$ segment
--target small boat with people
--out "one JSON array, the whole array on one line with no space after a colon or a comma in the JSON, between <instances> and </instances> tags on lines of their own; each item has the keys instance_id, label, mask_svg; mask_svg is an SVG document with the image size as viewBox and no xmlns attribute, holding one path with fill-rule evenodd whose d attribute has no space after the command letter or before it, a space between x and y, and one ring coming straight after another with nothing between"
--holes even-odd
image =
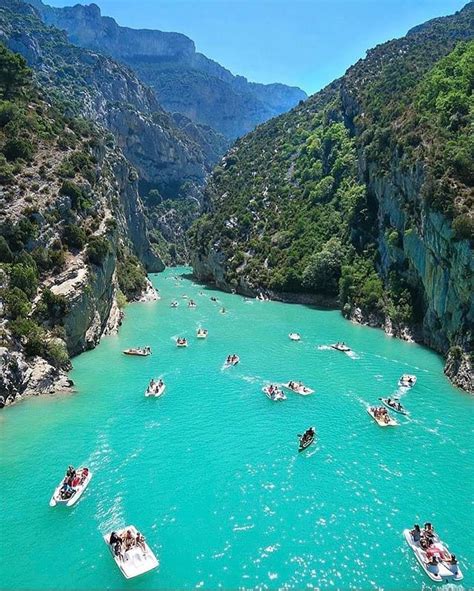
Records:
<instances>
[{"instance_id":1,"label":"small boat with people","mask_svg":"<svg viewBox=\"0 0 474 591\"><path fill-rule=\"evenodd\" d=\"M298 434L299 440L299 446L298 451L301 452L308 448L314 441L316 432L314 427L310 427L302 434Z\"/></svg>"},{"instance_id":2,"label":"small boat with people","mask_svg":"<svg viewBox=\"0 0 474 591\"><path fill-rule=\"evenodd\" d=\"M182 347L186 347L188 346L188 342L186 338L182 337L178 337L176 340L176 346L182 348Z\"/></svg>"},{"instance_id":3,"label":"small boat with people","mask_svg":"<svg viewBox=\"0 0 474 591\"><path fill-rule=\"evenodd\" d=\"M225 363L225 367L229 367L237 365L240 361L240 357L238 355L234 354L230 355L228 355Z\"/></svg>"},{"instance_id":4,"label":"small boat with people","mask_svg":"<svg viewBox=\"0 0 474 591\"><path fill-rule=\"evenodd\" d=\"M118 567L126 579L130 579L143 574L152 570L159 566L159 562L147 543L145 538L132 524L120 530L113 531L104 535L103 537Z\"/></svg>"},{"instance_id":5,"label":"small boat with people","mask_svg":"<svg viewBox=\"0 0 474 591\"><path fill-rule=\"evenodd\" d=\"M273 401L279 401L286 400L286 397L282 390L275 385L271 384L270 385L263 387L262 390L269 399Z\"/></svg>"},{"instance_id":6,"label":"small boat with people","mask_svg":"<svg viewBox=\"0 0 474 591\"><path fill-rule=\"evenodd\" d=\"M455 555L450 552L447 545L440 540L431 523L426 522L422 530L418 524L415 524L412 530L408 529L403 530L403 534L407 543L414 553L417 560L427 576L432 580L438 582L455 582L460 581L464 578L458 562Z\"/></svg>"},{"instance_id":7,"label":"small boat with people","mask_svg":"<svg viewBox=\"0 0 474 591\"><path fill-rule=\"evenodd\" d=\"M130 348L123 351L123 354L131 356L147 356L151 355L152 352L150 346L145 346L147 347Z\"/></svg>"},{"instance_id":8,"label":"small boat with people","mask_svg":"<svg viewBox=\"0 0 474 591\"><path fill-rule=\"evenodd\" d=\"M160 397L164 393L166 386L161 378L157 380L152 379L149 384L145 392L145 397Z\"/></svg>"},{"instance_id":9,"label":"small boat with people","mask_svg":"<svg viewBox=\"0 0 474 591\"><path fill-rule=\"evenodd\" d=\"M256 299L260 301L268 301L271 299L267 296L262 292L261 292L256 296L255 300Z\"/></svg>"},{"instance_id":10,"label":"small boat with people","mask_svg":"<svg viewBox=\"0 0 474 591\"><path fill-rule=\"evenodd\" d=\"M196 308L197 306L196 302L194 300L190 299L188 303L188 307L191 308Z\"/></svg>"},{"instance_id":11,"label":"small boat with people","mask_svg":"<svg viewBox=\"0 0 474 591\"><path fill-rule=\"evenodd\" d=\"M70 507L74 505L80 498L91 480L92 474L88 467L81 467L76 470L73 466L69 466L65 476L55 490L51 498L49 505L53 507L57 505L64 505Z\"/></svg>"},{"instance_id":12,"label":"small boat with people","mask_svg":"<svg viewBox=\"0 0 474 591\"><path fill-rule=\"evenodd\" d=\"M343 342L338 342L334 344L331 344L330 346L331 348L342 352L350 352L351 350L352 349Z\"/></svg>"},{"instance_id":13,"label":"small boat with people","mask_svg":"<svg viewBox=\"0 0 474 591\"><path fill-rule=\"evenodd\" d=\"M179 302L175 300L171 302L171 308L177 308L179 306Z\"/></svg>"},{"instance_id":14,"label":"small boat with people","mask_svg":"<svg viewBox=\"0 0 474 591\"><path fill-rule=\"evenodd\" d=\"M282 385L285 387L285 388L303 396L309 395L315 392L314 391L314 390L306 386L301 382L291 381L290 381Z\"/></svg>"},{"instance_id":15,"label":"small boat with people","mask_svg":"<svg viewBox=\"0 0 474 591\"><path fill-rule=\"evenodd\" d=\"M196 335L198 339L206 339L208 335L208 330L203 328L198 328Z\"/></svg>"},{"instance_id":16,"label":"small boat with people","mask_svg":"<svg viewBox=\"0 0 474 591\"><path fill-rule=\"evenodd\" d=\"M386 407L395 412L403 415L408 416L409 413L406 410L401 404L398 399L389 397L387 398L379 398L379 399Z\"/></svg>"},{"instance_id":17,"label":"small boat with people","mask_svg":"<svg viewBox=\"0 0 474 591\"><path fill-rule=\"evenodd\" d=\"M390 416L387 410L383 405L378 407L368 407L367 410L368 414L372 417L377 424L382 427L393 426L398 425L397 421Z\"/></svg>"},{"instance_id":18,"label":"small boat with people","mask_svg":"<svg viewBox=\"0 0 474 591\"><path fill-rule=\"evenodd\" d=\"M301 337L299 333L291 332L293 333L289 333L289 339L293 341L300 341L301 339Z\"/></svg>"},{"instance_id":19,"label":"small boat with people","mask_svg":"<svg viewBox=\"0 0 474 591\"><path fill-rule=\"evenodd\" d=\"M415 375L405 374L403 374L400 378L398 382L398 386L404 388L411 388L416 384L417 378Z\"/></svg>"}]
</instances>

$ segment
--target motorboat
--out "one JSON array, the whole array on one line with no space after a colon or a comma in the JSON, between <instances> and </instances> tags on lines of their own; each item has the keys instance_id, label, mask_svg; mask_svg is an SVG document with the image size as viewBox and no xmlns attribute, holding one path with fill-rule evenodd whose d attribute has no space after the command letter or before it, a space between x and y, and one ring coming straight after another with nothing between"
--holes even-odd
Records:
<instances>
[{"instance_id":1,"label":"motorboat","mask_svg":"<svg viewBox=\"0 0 474 591\"><path fill-rule=\"evenodd\" d=\"M368 407L367 410L368 414L372 417L377 424L382 427L394 426L398 425L397 421L390 416L386 408L382 406L383 407Z\"/></svg>"},{"instance_id":2,"label":"motorboat","mask_svg":"<svg viewBox=\"0 0 474 591\"><path fill-rule=\"evenodd\" d=\"M207 329L199 328L197 331L196 335L198 339L206 339L208 335L208 331Z\"/></svg>"},{"instance_id":3,"label":"motorboat","mask_svg":"<svg viewBox=\"0 0 474 591\"><path fill-rule=\"evenodd\" d=\"M315 392L314 391L313 389L309 388L302 383L300 382L289 381L288 383L283 384L283 387L294 392L303 396L309 395Z\"/></svg>"},{"instance_id":4,"label":"motorboat","mask_svg":"<svg viewBox=\"0 0 474 591\"><path fill-rule=\"evenodd\" d=\"M240 357L237 355L229 355L225 363L225 367L229 367L237 365L240 361Z\"/></svg>"},{"instance_id":5,"label":"motorboat","mask_svg":"<svg viewBox=\"0 0 474 591\"><path fill-rule=\"evenodd\" d=\"M126 579L130 579L136 577L152 570L159 566L159 562L142 535L141 543L136 543L138 531L135 526L130 525L115 532L106 533L103 537L118 567ZM125 550L126 544L125 539L129 531L133 541L128 550ZM122 543L118 540L124 540Z\"/></svg>"},{"instance_id":6,"label":"motorboat","mask_svg":"<svg viewBox=\"0 0 474 591\"><path fill-rule=\"evenodd\" d=\"M406 542L413 551L417 560L427 576L432 580L438 582L455 582L463 580L463 574L454 555L451 554L446 544L442 542L437 534L434 534L431 540L432 544L425 549L419 541L415 541L411 530L405 529L403 532Z\"/></svg>"},{"instance_id":7,"label":"motorboat","mask_svg":"<svg viewBox=\"0 0 474 591\"><path fill-rule=\"evenodd\" d=\"M314 442L316 433L314 427L309 427L302 435L298 435L299 439L299 446L298 451L301 452L308 448L313 442Z\"/></svg>"},{"instance_id":8,"label":"motorboat","mask_svg":"<svg viewBox=\"0 0 474 591\"><path fill-rule=\"evenodd\" d=\"M49 505L53 507L57 505L63 505L70 507L77 503L90 482L93 473L86 467L81 467L76 470L74 475L70 477L67 475L63 478L55 490L51 498Z\"/></svg>"},{"instance_id":9,"label":"motorboat","mask_svg":"<svg viewBox=\"0 0 474 591\"><path fill-rule=\"evenodd\" d=\"M187 347L188 345L187 339L185 338L178 337L176 341L176 346L179 347Z\"/></svg>"},{"instance_id":10,"label":"motorboat","mask_svg":"<svg viewBox=\"0 0 474 591\"><path fill-rule=\"evenodd\" d=\"M347 346L344 342L340 343L341 342L336 342L338 343L332 344L330 346L331 348L342 352L350 352L351 350L351 348Z\"/></svg>"},{"instance_id":11,"label":"motorboat","mask_svg":"<svg viewBox=\"0 0 474 591\"><path fill-rule=\"evenodd\" d=\"M171 302L171 308L177 308L179 306L179 302L175 300Z\"/></svg>"},{"instance_id":12,"label":"motorboat","mask_svg":"<svg viewBox=\"0 0 474 591\"><path fill-rule=\"evenodd\" d=\"M152 353L151 349L148 345L147 347L135 348L130 348L123 351L123 354L133 356L148 356Z\"/></svg>"},{"instance_id":13,"label":"motorboat","mask_svg":"<svg viewBox=\"0 0 474 591\"><path fill-rule=\"evenodd\" d=\"M409 414L406 410L401 404L398 399L394 399L389 397L387 398L379 398L383 405L394 412L407 416Z\"/></svg>"},{"instance_id":14,"label":"motorboat","mask_svg":"<svg viewBox=\"0 0 474 591\"><path fill-rule=\"evenodd\" d=\"M299 333L296 333L292 332L294 333L289 333L289 339L293 341L300 341L301 339L301 335L300 337Z\"/></svg>"},{"instance_id":15,"label":"motorboat","mask_svg":"<svg viewBox=\"0 0 474 591\"><path fill-rule=\"evenodd\" d=\"M398 382L398 386L404 388L411 388L416 384L417 378L415 375L405 374L403 374L400 378Z\"/></svg>"},{"instance_id":16,"label":"motorboat","mask_svg":"<svg viewBox=\"0 0 474 591\"><path fill-rule=\"evenodd\" d=\"M158 381L152 380L149 385L145 392L145 396L148 397L158 397L162 396L165 390L166 386L162 380L161 379Z\"/></svg>"},{"instance_id":17,"label":"motorboat","mask_svg":"<svg viewBox=\"0 0 474 591\"><path fill-rule=\"evenodd\" d=\"M286 397L284 393L276 386L272 385L269 385L264 387L263 386L262 390L270 400L275 401L279 401L286 400Z\"/></svg>"}]
</instances>

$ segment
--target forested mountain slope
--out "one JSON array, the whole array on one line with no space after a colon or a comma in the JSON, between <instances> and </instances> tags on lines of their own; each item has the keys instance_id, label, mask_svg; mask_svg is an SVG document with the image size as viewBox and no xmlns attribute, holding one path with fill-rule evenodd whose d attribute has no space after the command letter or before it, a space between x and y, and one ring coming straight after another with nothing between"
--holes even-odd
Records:
<instances>
[{"instance_id":1,"label":"forested mountain slope","mask_svg":"<svg viewBox=\"0 0 474 591\"><path fill-rule=\"evenodd\" d=\"M410 31L405 37L376 46L341 78L287 114L270 121L238 141L215 170L207 188L207 214L193 227L194 271L200 279L216 282L220 287L252 294L264 288L275 295L302 294L320 301L337 302L346 316L386 327L387 332L419 339L448 356L447 373L463 388L472 390L473 264L473 106L472 91L474 52L473 2L455 15L430 21Z\"/></svg>"},{"instance_id":2,"label":"forested mountain slope","mask_svg":"<svg viewBox=\"0 0 474 591\"><path fill-rule=\"evenodd\" d=\"M137 30L119 26L112 18L101 16L100 8L94 4L60 8L47 6L40 0L29 0L43 15L45 22L66 31L72 43L113 57L127 64L138 74L139 78L154 89L160 103L167 111L181 113L197 123L208 125L232 140L250 131L258 124L290 109L307 96L301 89L280 84L267 84L249 83L246 78L234 75L216 62L197 52L193 41L184 35L177 33L152 30Z\"/></svg>"},{"instance_id":3,"label":"forested mountain slope","mask_svg":"<svg viewBox=\"0 0 474 591\"><path fill-rule=\"evenodd\" d=\"M94 346L104 333L116 329L121 319L120 307L126 300L141 297L147 286L145 267L153 272L163 269L163 263L153 252L147 234L145 217L134 170L117 147L111 145L102 129L82 117L66 116L38 88L22 57L9 51L0 42L0 406L22 394L39 394L70 386L70 382L64 372L70 367L69 357Z\"/></svg>"}]
</instances>

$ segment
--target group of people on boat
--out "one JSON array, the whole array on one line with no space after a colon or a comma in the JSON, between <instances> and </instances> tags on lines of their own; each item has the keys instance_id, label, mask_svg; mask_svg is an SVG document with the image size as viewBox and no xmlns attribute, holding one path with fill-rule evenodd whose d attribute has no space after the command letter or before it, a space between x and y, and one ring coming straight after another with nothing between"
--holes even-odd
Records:
<instances>
[{"instance_id":1,"label":"group of people on boat","mask_svg":"<svg viewBox=\"0 0 474 591\"><path fill-rule=\"evenodd\" d=\"M178 346L183 346L187 345L187 339L183 337L178 337L176 342Z\"/></svg>"},{"instance_id":2,"label":"group of people on boat","mask_svg":"<svg viewBox=\"0 0 474 591\"><path fill-rule=\"evenodd\" d=\"M289 381L288 384L288 388L294 391L298 391L301 389L307 389L304 385L303 383L299 382Z\"/></svg>"},{"instance_id":3,"label":"group of people on boat","mask_svg":"<svg viewBox=\"0 0 474 591\"><path fill-rule=\"evenodd\" d=\"M453 573L457 572L457 566L458 562L455 555L450 553L444 545L440 543L434 531L434 529L431 523L426 522L422 530L418 524L415 524L410 533L414 542L419 543L420 547L424 550L428 561L427 565L436 569L440 563L444 563Z\"/></svg>"},{"instance_id":4,"label":"group of people on boat","mask_svg":"<svg viewBox=\"0 0 474 591\"><path fill-rule=\"evenodd\" d=\"M390 397L386 399L386 404L391 407L395 410L399 411L399 412L404 410L403 407L398 400L395 400Z\"/></svg>"},{"instance_id":5,"label":"group of people on boat","mask_svg":"<svg viewBox=\"0 0 474 591\"><path fill-rule=\"evenodd\" d=\"M161 388L163 387L164 383L162 379L160 378L157 382L155 379L151 379L151 380L148 386L148 391L156 393L158 393Z\"/></svg>"},{"instance_id":6,"label":"group of people on boat","mask_svg":"<svg viewBox=\"0 0 474 591\"><path fill-rule=\"evenodd\" d=\"M88 468L84 468L78 471L76 471L74 467L70 465L67 471L62 485L59 491L59 495L61 499L65 500L70 498L74 494L77 487L84 482L87 477L88 473Z\"/></svg>"},{"instance_id":7,"label":"group of people on boat","mask_svg":"<svg viewBox=\"0 0 474 591\"><path fill-rule=\"evenodd\" d=\"M110 536L109 543L113 548L115 556L122 560L125 559L125 553L131 549L136 547L140 548L145 555L146 550L145 539L141 533L137 531L136 535L133 535L130 529L129 529L121 533L112 532Z\"/></svg>"},{"instance_id":8,"label":"group of people on boat","mask_svg":"<svg viewBox=\"0 0 474 591\"><path fill-rule=\"evenodd\" d=\"M190 299L188 303L188 307L193 308L194 308L198 305L193 301L195 300Z\"/></svg>"},{"instance_id":9,"label":"group of people on boat","mask_svg":"<svg viewBox=\"0 0 474 591\"><path fill-rule=\"evenodd\" d=\"M371 411L373 415L376 420L385 422L387 425L390 421L390 417L386 408L382 406L378 407L371 407Z\"/></svg>"},{"instance_id":10,"label":"group of people on boat","mask_svg":"<svg viewBox=\"0 0 474 591\"><path fill-rule=\"evenodd\" d=\"M235 354L231 354L233 355L228 355L226 362L227 365L232 365L236 364L239 360L239 357Z\"/></svg>"},{"instance_id":11,"label":"group of people on boat","mask_svg":"<svg viewBox=\"0 0 474 591\"><path fill-rule=\"evenodd\" d=\"M282 391L279 389L277 385L271 384L266 388L266 392L267 392L269 397L273 400L283 400L286 398Z\"/></svg>"},{"instance_id":12,"label":"group of people on boat","mask_svg":"<svg viewBox=\"0 0 474 591\"><path fill-rule=\"evenodd\" d=\"M309 427L303 434L300 439L300 446L304 446L305 445L314 438L315 434L315 430L314 427Z\"/></svg>"}]
</instances>

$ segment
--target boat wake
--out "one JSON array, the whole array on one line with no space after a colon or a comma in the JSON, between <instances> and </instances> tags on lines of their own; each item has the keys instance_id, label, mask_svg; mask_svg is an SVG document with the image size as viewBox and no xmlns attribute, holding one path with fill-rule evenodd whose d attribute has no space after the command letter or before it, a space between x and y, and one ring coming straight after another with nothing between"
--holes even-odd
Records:
<instances>
[{"instance_id":1,"label":"boat wake","mask_svg":"<svg viewBox=\"0 0 474 591\"><path fill-rule=\"evenodd\" d=\"M319 350L331 350L332 348L328 345L320 345L316 347L318 351Z\"/></svg>"},{"instance_id":2,"label":"boat wake","mask_svg":"<svg viewBox=\"0 0 474 591\"><path fill-rule=\"evenodd\" d=\"M352 359L356 360L359 359L360 359L360 355L359 355L353 351L350 351L346 352L346 355Z\"/></svg>"}]
</instances>

